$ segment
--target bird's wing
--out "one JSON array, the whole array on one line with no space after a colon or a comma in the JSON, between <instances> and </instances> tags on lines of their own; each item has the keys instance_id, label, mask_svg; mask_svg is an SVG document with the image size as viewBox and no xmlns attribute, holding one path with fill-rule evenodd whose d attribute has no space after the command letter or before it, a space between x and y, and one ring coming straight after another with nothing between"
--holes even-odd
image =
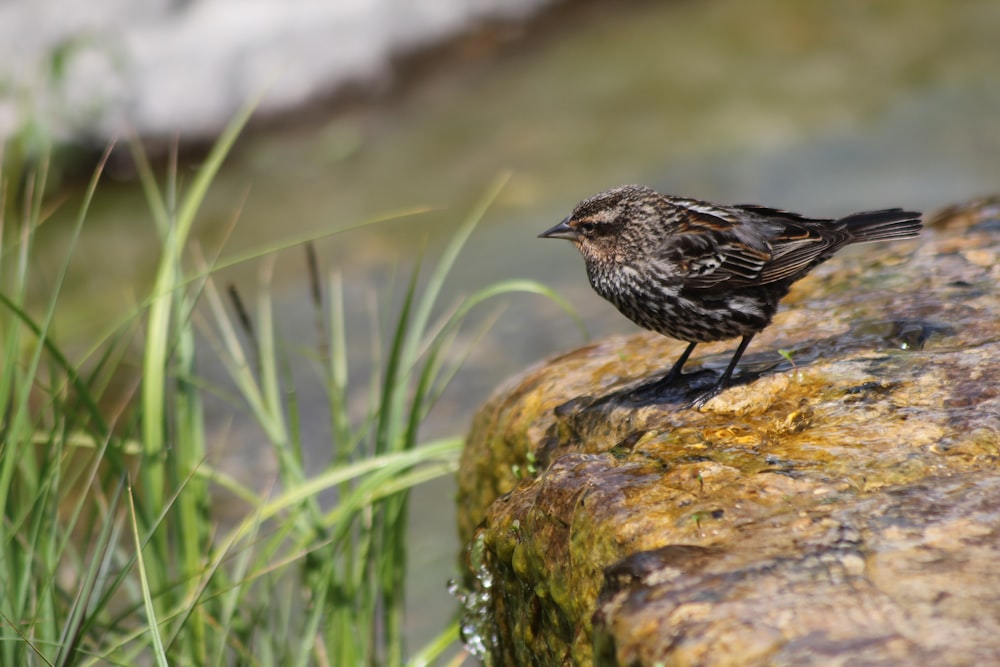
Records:
<instances>
[{"instance_id":1,"label":"bird's wing","mask_svg":"<svg viewBox=\"0 0 1000 667\"><path fill-rule=\"evenodd\" d=\"M740 206L729 208L700 205L686 207L687 214L664 248L666 258L675 263L683 273L685 285L694 289L726 289L766 284L786 279L807 268L830 249L831 239L819 233L814 220L789 212L757 206Z\"/></svg>"},{"instance_id":2,"label":"bird's wing","mask_svg":"<svg viewBox=\"0 0 1000 667\"><path fill-rule=\"evenodd\" d=\"M773 236L769 240L772 256L759 275L757 282L763 284L784 280L804 271L825 257L843 242L847 232L833 220L810 218L783 210L753 205L741 205L734 207L758 218L764 218L767 224L773 231Z\"/></svg>"},{"instance_id":3,"label":"bird's wing","mask_svg":"<svg viewBox=\"0 0 1000 667\"><path fill-rule=\"evenodd\" d=\"M758 280L762 271L771 257L770 249L763 238L748 241L741 238L739 218L731 211L720 207L711 207L700 204L696 206L685 206L686 214L662 248L661 257L678 268L686 286L697 289L709 289L735 283L750 284Z\"/></svg>"}]
</instances>

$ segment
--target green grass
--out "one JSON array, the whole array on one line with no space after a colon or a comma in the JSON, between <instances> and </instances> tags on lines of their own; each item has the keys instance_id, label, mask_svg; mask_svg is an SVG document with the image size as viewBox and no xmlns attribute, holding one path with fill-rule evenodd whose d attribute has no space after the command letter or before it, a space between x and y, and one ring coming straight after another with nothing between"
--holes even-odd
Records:
<instances>
[{"instance_id":1,"label":"green grass","mask_svg":"<svg viewBox=\"0 0 1000 667\"><path fill-rule=\"evenodd\" d=\"M205 195L250 112L249 107L224 133L191 182L181 187L174 164L161 184L139 148L132 149L162 248L154 284L139 307L77 358L71 359L53 335L62 283L73 252L66 257L42 308L32 299L31 255L36 232L44 220L45 164L23 180L23 192L2 191L1 211L13 211L12 201L27 202L0 221L0 485L0 665L423 665L447 659L459 665L456 623L442 618L441 634L423 648L404 645L408 490L456 470L461 437L422 442L419 428L470 350L457 345L469 311L491 298L514 292L539 293L566 305L544 287L526 280L489 285L450 305L439 303L449 271L480 218L503 186L504 177L491 186L428 268L417 262L391 312L384 312L363 346L346 338L342 278L335 270L323 276L310 246L305 243L320 342L307 356L325 388L327 415L304 414L290 370L294 355L275 320L269 275L278 248L236 259L205 258L189 238ZM266 489L248 486L208 463L204 399L208 392L228 392L233 412L253 419L277 462L278 476ZM218 268L247 258L260 262L262 278L250 307L214 282ZM112 379L137 346L142 350L139 378L129 409L107 408ZM327 468L311 470L303 463L303 424L326 419L332 434ZM246 515L225 530L212 518L212 496L221 489L245 502ZM235 390L211 386L194 364L199 348L221 361ZM95 171L70 235L73 242L81 235L104 162ZM374 360L364 378L352 377L348 364L359 349ZM323 492L334 494L333 504L319 502ZM290 239L281 247L301 245L304 239Z\"/></svg>"}]
</instances>

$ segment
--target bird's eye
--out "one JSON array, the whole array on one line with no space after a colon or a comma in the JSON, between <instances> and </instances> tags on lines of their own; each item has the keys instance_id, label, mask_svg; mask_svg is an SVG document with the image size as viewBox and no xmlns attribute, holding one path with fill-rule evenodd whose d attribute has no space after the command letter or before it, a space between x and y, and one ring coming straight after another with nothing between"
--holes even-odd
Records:
<instances>
[{"instance_id":1,"label":"bird's eye","mask_svg":"<svg viewBox=\"0 0 1000 667\"><path fill-rule=\"evenodd\" d=\"M583 222L579 224L579 229L582 234L586 236L590 236L594 234L595 228L595 224L591 222Z\"/></svg>"}]
</instances>

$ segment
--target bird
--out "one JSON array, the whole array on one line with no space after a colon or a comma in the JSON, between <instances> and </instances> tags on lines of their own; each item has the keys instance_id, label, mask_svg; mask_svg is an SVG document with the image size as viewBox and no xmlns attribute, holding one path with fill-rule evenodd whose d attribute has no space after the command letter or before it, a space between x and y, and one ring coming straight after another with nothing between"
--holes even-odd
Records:
<instances>
[{"instance_id":1,"label":"bird","mask_svg":"<svg viewBox=\"0 0 1000 667\"><path fill-rule=\"evenodd\" d=\"M894 208L855 213L838 219L816 218L754 204L718 205L692 198L665 195L642 185L622 185L597 194L578 203L570 215L538 237L571 240L583 257L592 289L638 326L689 344L665 376L654 384L657 390L676 385L684 378L683 368L697 344L741 338L728 366L716 382L693 400L699 408L726 388L740 359L753 337L769 325L789 287L846 245L915 238L922 227L920 212Z\"/></svg>"}]
</instances>

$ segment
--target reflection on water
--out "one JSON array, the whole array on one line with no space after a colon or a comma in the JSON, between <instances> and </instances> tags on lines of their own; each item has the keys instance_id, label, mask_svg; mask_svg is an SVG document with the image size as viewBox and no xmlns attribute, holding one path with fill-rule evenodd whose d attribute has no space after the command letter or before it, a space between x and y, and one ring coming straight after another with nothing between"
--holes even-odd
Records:
<instances>
[{"instance_id":1,"label":"reflection on water","mask_svg":"<svg viewBox=\"0 0 1000 667\"><path fill-rule=\"evenodd\" d=\"M579 199L617 183L641 181L664 191L724 202L755 202L820 215L893 205L929 209L1000 188L1000 79L996 75L1000 3L988 0L957 3L946 0L821 3L719 1L592 3L566 7L537 34L503 57L443 63L440 71L390 103L337 113L323 124L310 123L248 138L216 182L198 231L209 249L222 242L229 220L245 199L237 228L222 254L234 255L357 222L396 209L426 205L434 211L323 240L317 248L326 263L345 272L355 339L366 343L365 296L400 264L404 272L422 238L431 253L498 172L513 168L515 176L458 263L450 289L463 292L501 278L528 277L550 282L576 304L596 336L633 328L590 291L575 250L535 241L535 235L565 215ZM129 306L140 289L121 286L147 282L158 246L135 183L111 183L98 194L63 301L76 304L59 329L86 340L113 314ZM512 299L434 414L427 435L464 430L473 409L497 383L535 359L581 342L570 320L536 296ZM410 598L435 622L448 616L453 604L444 588L458 550L444 493L422 492L434 509L414 503L414 518L427 538L413 558L427 572L414 579ZM300 256L291 250L278 265L285 334L297 342L312 341L312 322ZM238 451L226 456L240 476L260 475L240 468L259 459L246 451L257 439L248 425ZM222 277L253 291L253 262L228 269ZM301 392L305 414L323 414L319 392ZM62 240L51 237L39 265L55 266ZM307 428L307 441L323 443L326 418L322 416ZM418 642L440 623L413 632Z\"/></svg>"}]
</instances>

